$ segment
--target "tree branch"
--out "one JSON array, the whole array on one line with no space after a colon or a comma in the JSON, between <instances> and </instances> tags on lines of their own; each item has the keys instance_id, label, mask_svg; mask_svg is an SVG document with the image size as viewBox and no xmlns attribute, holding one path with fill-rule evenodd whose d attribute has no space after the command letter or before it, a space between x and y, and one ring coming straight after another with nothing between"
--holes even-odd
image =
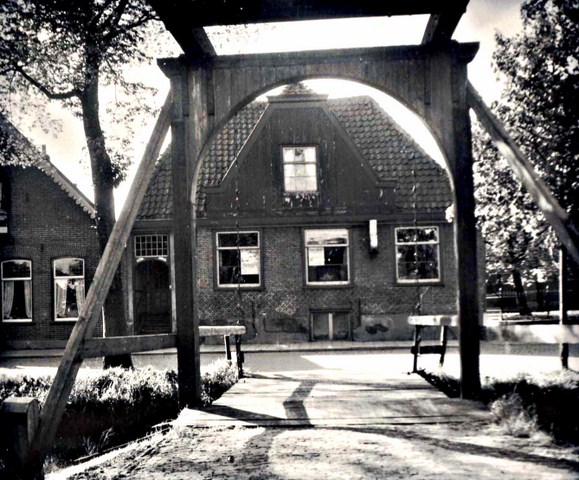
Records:
<instances>
[{"instance_id":1,"label":"tree branch","mask_svg":"<svg viewBox=\"0 0 579 480\"><path fill-rule=\"evenodd\" d=\"M78 89L73 89L69 91L65 92L56 93L51 91L44 85L26 72L23 68L19 66L15 66L14 69L28 81L32 85L36 88L48 98L51 100L63 100L72 98L76 97L80 97L82 92Z\"/></svg>"}]
</instances>

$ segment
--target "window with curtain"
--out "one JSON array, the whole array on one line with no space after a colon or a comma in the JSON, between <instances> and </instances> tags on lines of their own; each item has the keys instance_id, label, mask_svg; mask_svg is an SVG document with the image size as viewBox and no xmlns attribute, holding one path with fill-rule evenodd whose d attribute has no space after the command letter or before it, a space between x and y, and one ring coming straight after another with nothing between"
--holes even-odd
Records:
<instances>
[{"instance_id":1,"label":"window with curtain","mask_svg":"<svg viewBox=\"0 0 579 480\"><path fill-rule=\"evenodd\" d=\"M2 318L3 322L28 322L32 321L32 262L28 260L11 260L3 261L1 265L2 299Z\"/></svg>"},{"instance_id":2,"label":"window with curtain","mask_svg":"<svg viewBox=\"0 0 579 480\"><path fill-rule=\"evenodd\" d=\"M54 260L53 264L54 282L54 297L55 319L58 321L64 321L77 320L80 312L85 300L85 281L84 260L80 258L62 258Z\"/></svg>"}]
</instances>

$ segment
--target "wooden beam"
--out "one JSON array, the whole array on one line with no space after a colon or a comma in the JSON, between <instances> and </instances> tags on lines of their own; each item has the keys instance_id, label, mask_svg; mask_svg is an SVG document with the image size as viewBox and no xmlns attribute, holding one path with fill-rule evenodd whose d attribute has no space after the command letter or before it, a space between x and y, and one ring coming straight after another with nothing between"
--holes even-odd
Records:
<instances>
[{"instance_id":1,"label":"wooden beam","mask_svg":"<svg viewBox=\"0 0 579 480\"><path fill-rule=\"evenodd\" d=\"M190 28L220 25L239 25L251 23L258 23L341 18L409 15L443 13L448 10L447 3L462 3L462 0L455 1L409 0L390 0L386 2L371 0L237 0L148 0L163 22L169 19L180 19L181 26Z\"/></svg>"},{"instance_id":2,"label":"wooden beam","mask_svg":"<svg viewBox=\"0 0 579 480\"><path fill-rule=\"evenodd\" d=\"M414 316L409 316L407 320L409 325L430 326L458 326L458 315L416 315Z\"/></svg>"},{"instance_id":3,"label":"wooden beam","mask_svg":"<svg viewBox=\"0 0 579 480\"><path fill-rule=\"evenodd\" d=\"M174 103L171 122L171 150L173 197L173 258L175 274L175 314L177 329L177 368L179 388L179 403L181 407L195 408L201 405L201 385L198 317L195 310L194 261L193 243L194 239L194 214L191 200L191 192L196 155L192 150L197 147L196 140L201 137L190 132L197 125L195 115L190 113L190 99L195 97L195 101L202 102L201 88L190 73L182 62L172 65L171 72L165 70L170 79Z\"/></svg>"},{"instance_id":4,"label":"wooden beam","mask_svg":"<svg viewBox=\"0 0 579 480\"><path fill-rule=\"evenodd\" d=\"M521 343L538 344L542 343L549 344L579 344L579 325L565 325L557 324L553 325L515 324L503 324L498 326L487 327L488 331L493 332L493 338L495 334L498 340L491 340L489 344L497 341L506 342Z\"/></svg>"},{"instance_id":5,"label":"wooden beam","mask_svg":"<svg viewBox=\"0 0 579 480\"><path fill-rule=\"evenodd\" d=\"M437 14L441 18L439 27L435 28L436 36L449 32L451 36L460 16L455 20L455 13L466 0L450 0L434 2L430 0L391 0L387 2L378 2L374 0L360 0L356 1L342 0L204 0L147 0L181 47L186 56L193 57L214 57L213 46L209 47L203 27L221 25L239 25L257 23L346 18L430 14Z\"/></svg>"},{"instance_id":6,"label":"wooden beam","mask_svg":"<svg viewBox=\"0 0 579 480\"><path fill-rule=\"evenodd\" d=\"M483 101L470 82L467 88L467 99L470 106L483 126L487 131L500 152L506 159L518 178L541 210L553 228L559 240L565 247L570 255L579 263L579 231L568 214L560 205L547 186L535 171L532 164L526 158L495 116Z\"/></svg>"},{"instance_id":7,"label":"wooden beam","mask_svg":"<svg viewBox=\"0 0 579 480\"><path fill-rule=\"evenodd\" d=\"M430 16L422 41L423 44L432 43L442 43L449 42L463 14L465 13L469 0L457 0L453 2L443 2L445 10L443 13L429 15Z\"/></svg>"},{"instance_id":8,"label":"wooden beam","mask_svg":"<svg viewBox=\"0 0 579 480\"><path fill-rule=\"evenodd\" d=\"M230 326L199 326L199 337L215 336L219 336L242 335L246 333L246 326L241 326L234 325Z\"/></svg>"},{"instance_id":9,"label":"wooden beam","mask_svg":"<svg viewBox=\"0 0 579 480\"><path fill-rule=\"evenodd\" d=\"M83 347L79 355L83 359L100 357L112 355L130 354L136 352L141 352L159 350L176 347L176 334L159 334L157 335L145 335L121 337L91 338L85 340Z\"/></svg>"},{"instance_id":10,"label":"wooden beam","mask_svg":"<svg viewBox=\"0 0 579 480\"><path fill-rule=\"evenodd\" d=\"M80 354L84 341L91 335L98 320L114 276L119 264L140 206L153 173L157 159L170 124L171 94L166 99L155 125L151 138L147 146L119 218L114 226L105 249L101 258L78 319L69 338L63 356L43 407L38 428L31 446L31 461L42 466L43 457L48 446L52 443L82 361Z\"/></svg>"}]
</instances>

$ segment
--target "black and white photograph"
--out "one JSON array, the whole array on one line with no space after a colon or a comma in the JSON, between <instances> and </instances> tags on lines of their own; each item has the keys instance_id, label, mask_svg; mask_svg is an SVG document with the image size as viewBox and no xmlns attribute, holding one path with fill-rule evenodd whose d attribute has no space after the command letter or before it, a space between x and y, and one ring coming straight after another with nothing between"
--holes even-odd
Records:
<instances>
[{"instance_id":1,"label":"black and white photograph","mask_svg":"<svg viewBox=\"0 0 579 480\"><path fill-rule=\"evenodd\" d=\"M573 480L579 477L579 2L575 0L43 0L1 0L0 19L0 480L391 480Z\"/></svg>"}]
</instances>

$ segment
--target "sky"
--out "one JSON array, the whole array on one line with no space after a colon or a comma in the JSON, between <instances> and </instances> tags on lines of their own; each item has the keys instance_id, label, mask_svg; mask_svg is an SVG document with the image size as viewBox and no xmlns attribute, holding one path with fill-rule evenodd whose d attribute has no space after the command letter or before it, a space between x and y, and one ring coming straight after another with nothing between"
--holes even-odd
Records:
<instances>
[{"instance_id":1,"label":"sky","mask_svg":"<svg viewBox=\"0 0 579 480\"><path fill-rule=\"evenodd\" d=\"M402 17L289 22L273 24L266 27L250 26L231 42L219 27L208 28L207 33L219 54L254 53L295 50L345 48L419 44L429 17L425 16ZM519 32L521 27L519 12L521 0L471 0L452 38L461 42L480 42L480 48L474 60L468 66L469 79L488 104L499 97L501 88L492 69L491 63L495 32L499 31L506 36L511 36ZM62 129L58 136L48 133L22 130L37 146L45 145L52 162L82 190L89 198L93 197L82 125L79 121L56 106L52 106L49 111L62 122ZM314 80L306 83L312 88L333 97L366 94L372 95L420 144L436 161L443 163L442 155L427 130L419 119L385 94L353 82ZM155 119L151 118L139 136L134 139L133 158L134 163L125 182L118 188L115 195L117 213L123 204L132 178L154 125ZM169 82L154 63L142 67L137 74L142 78L147 78L150 85L159 88L155 103L161 105L169 89ZM104 92L101 104L114 100L114 88ZM175 43L168 46L170 52L180 53Z\"/></svg>"}]
</instances>

